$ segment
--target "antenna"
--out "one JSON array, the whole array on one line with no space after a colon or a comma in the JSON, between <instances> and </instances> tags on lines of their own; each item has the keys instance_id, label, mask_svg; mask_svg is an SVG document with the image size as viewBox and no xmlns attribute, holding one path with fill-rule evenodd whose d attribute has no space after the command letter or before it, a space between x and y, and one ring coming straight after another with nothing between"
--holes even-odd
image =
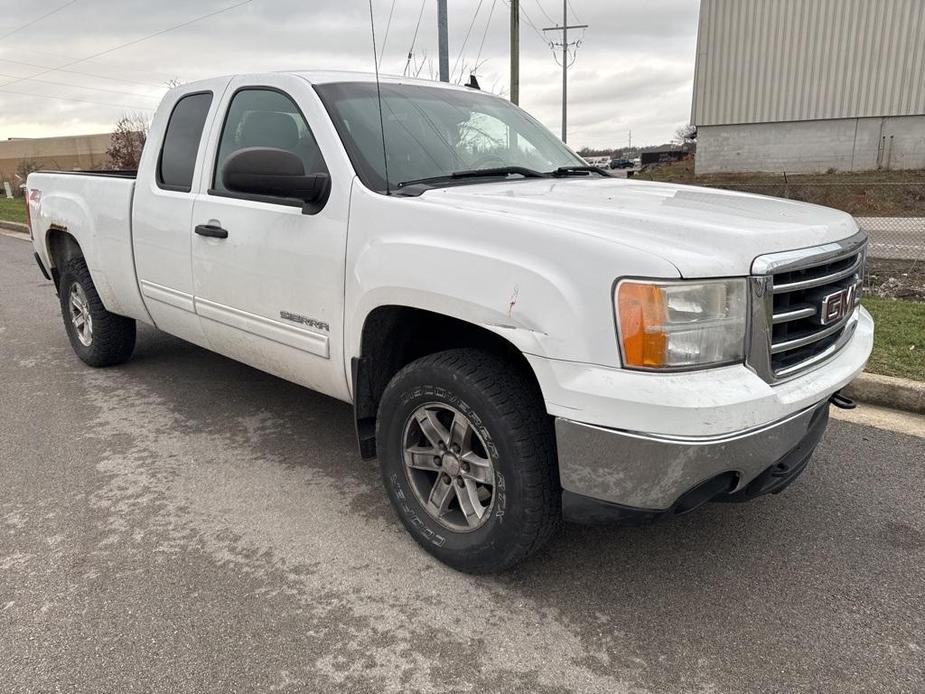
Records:
<instances>
[{"instance_id":1,"label":"antenna","mask_svg":"<svg viewBox=\"0 0 925 694\"><path fill-rule=\"evenodd\" d=\"M384 128L384 123L381 92L379 76L378 57L376 46L376 38L373 5L373 0L369 0L369 7L371 28L373 55L374 60L376 84L380 126L382 141L386 189L386 195L391 195L390 190L388 170L388 160Z\"/></svg>"}]
</instances>

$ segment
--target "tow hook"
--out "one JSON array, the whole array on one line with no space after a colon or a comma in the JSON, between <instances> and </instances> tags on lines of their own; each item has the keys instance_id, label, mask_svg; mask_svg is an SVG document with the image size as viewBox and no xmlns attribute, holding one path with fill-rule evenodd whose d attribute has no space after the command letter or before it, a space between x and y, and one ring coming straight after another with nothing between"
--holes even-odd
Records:
<instances>
[{"instance_id":1,"label":"tow hook","mask_svg":"<svg viewBox=\"0 0 925 694\"><path fill-rule=\"evenodd\" d=\"M858 406L853 400L843 395L838 391L831 396L830 403L841 409L848 410L854 409Z\"/></svg>"}]
</instances>

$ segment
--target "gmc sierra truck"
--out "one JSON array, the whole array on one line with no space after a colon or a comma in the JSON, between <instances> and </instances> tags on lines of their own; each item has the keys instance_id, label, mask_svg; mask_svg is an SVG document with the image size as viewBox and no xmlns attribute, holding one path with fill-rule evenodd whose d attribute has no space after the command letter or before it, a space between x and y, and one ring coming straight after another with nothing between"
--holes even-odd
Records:
<instances>
[{"instance_id":1,"label":"gmc sierra truck","mask_svg":"<svg viewBox=\"0 0 925 694\"><path fill-rule=\"evenodd\" d=\"M528 114L501 98L466 87L350 73L292 72L221 77L172 88L156 112L137 172L40 172L28 176L28 203L36 260L57 289L67 335L77 355L91 367L115 366L131 357L137 321L353 405L360 456L379 459L386 493L406 529L427 551L459 571L490 572L506 569L543 546L562 521L647 523L690 511L709 501L742 501L782 490L802 472L826 427L830 404L844 405L837 392L862 371L871 350L874 323L859 303L867 239L849 214L817 206L736 192L613 178L586 163Z\"/></svg>"}]
</instances>

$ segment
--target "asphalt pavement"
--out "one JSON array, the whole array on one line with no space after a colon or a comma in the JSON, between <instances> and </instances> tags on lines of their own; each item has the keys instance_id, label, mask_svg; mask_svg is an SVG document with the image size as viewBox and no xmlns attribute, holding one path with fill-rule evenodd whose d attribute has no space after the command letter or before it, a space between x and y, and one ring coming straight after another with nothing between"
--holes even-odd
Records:
<instances>
[{"instance_id":1,"label":"asphalt pavement","mask_svg":"<svg viewBox=\"0 0 925 694\"><path fill-rule=\"evenodd\" d=\"M923 692L925 682L925 438L837 419L832 424L807 472L785 493L742 505L713 505L670 523L639 529L569 527L544 551L506 576L472 577L448 570L421 551L402 529L387 504L375 464L358 459L349 407L144 327L131 363L99 371L78 362L67 343L52 286L38 274L28 243L0 235L0 691L5 692L779 692Z\"/></svg>"}]
</instances>

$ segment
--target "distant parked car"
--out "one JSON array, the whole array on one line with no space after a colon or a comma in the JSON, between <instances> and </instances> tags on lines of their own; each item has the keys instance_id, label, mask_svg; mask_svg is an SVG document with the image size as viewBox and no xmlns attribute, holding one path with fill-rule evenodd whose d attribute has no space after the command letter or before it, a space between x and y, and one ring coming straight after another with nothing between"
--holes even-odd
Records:
<instances>
[{"instance_id":1,"label":"distant parked car","mask_svg":"<svg viewBox=\"0 0 925 694\"><path fill-rule=\"evenodd\" d=\"M610 163L610 169L630 169L634 167L634 163L630 160L626 159L613 159Z\"/></svg>"}]
</instances>

